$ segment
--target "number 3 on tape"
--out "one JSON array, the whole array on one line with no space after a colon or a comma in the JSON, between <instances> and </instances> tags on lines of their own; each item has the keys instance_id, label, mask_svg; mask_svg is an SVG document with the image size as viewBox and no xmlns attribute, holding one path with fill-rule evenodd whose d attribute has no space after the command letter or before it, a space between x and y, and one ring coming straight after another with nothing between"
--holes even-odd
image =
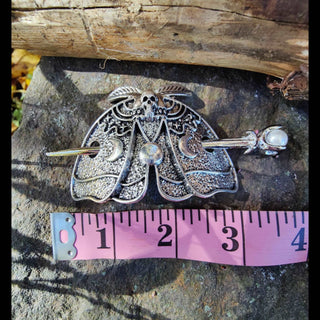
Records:
<instances>
[{"instance_id":1,"label":"number 3 on tape","mask_svg":"<svg viewBox=\"0 0 320 320\"><path fill-rule=\"evenodd\" d=\"M169 209L167 210L147 210L112 212L95 214L85 213L51 213L51 225L54 260L120 259L163 258L173 258L197 260L223 264L256 266L279 265L306 261L308 256L308 211L245 211L193 209Z\"/></svg>"}]
</instances>

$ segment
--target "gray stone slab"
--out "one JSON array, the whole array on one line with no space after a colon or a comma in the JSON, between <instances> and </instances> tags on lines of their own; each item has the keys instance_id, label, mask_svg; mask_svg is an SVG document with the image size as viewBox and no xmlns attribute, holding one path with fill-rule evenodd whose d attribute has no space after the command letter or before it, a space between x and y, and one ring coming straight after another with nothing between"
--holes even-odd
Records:
<instances>
[{"instance_id":1,"label":"gray stone slab","mask_svg":"<svg viewBox=\"0 0 320 320\"><path fill-rule=\"evenodd\" d=\"M229 69L196 66L96 60L42 57L24 99L22 124L12 137L12 309L13 319L241 319L308 319L308 263L303 263L269 267L245 267L229 266L193 261L171 259L109 260L54 262L52 256L49 213L58 211L81 212L95 212L167 208L204 208L252 210L308 210L308 102L290 102L279 96L273 96L267 91L265 75ZM47 158L45 152L80 146L87 131L95 120L104 110L108 93L117 87L127 85L144 89L155 88L168 83L179 83L193 91L194 95L188 103L210 124L220 138L241 136L248 129L262 129L269 125L278 124L284 125L289 136L288 149L276 158L264 158L258 155L244 155L238 149L228 152L239 171L239 191L234 194L220 194L208 199L193 198L177 203L170 203L160 196L152 178L147 193L141 202L129 205L110 202L99 204L88 201L74 202L70 197L69 186L74 158Z\"/></svg>"}]
</instances>

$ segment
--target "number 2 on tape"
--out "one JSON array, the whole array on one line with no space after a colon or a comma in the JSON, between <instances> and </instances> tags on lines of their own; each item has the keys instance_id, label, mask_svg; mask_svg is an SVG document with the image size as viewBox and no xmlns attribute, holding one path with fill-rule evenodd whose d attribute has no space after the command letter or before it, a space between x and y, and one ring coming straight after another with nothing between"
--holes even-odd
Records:
<instances>
[{"instance_id":1,"label":"number 2 on tape","mask_svg":"<svg viewBox=\"0 0 320 320\"><path fill-rule=\"evenodd\" d=\"M169 258L189 259L223 264L257 266L277 265L307 261L308 251L308 211L248 211L226 210L186 209L163 209L161 210L144 210L101 213L97 214L85 213L51 213L51 224L54 260L118 259Z\"/></svg>"}]
</instances>

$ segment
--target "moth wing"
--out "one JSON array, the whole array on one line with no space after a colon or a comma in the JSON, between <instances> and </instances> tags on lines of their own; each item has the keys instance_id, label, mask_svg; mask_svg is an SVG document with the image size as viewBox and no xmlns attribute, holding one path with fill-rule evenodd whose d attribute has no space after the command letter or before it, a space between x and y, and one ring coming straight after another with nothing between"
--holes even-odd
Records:
<instances>
[{"instance_id":1,"label":"moth wing","mask_svg":"<svg viewBox=\"0 0 320 320\"><path fill-rule=\"evenodd\" d=\"M128 152L127 166L123 173L121 180L119 182L119 191L111 198L114 200L121 203L133 203L137 202L143 198L147 190L148 185L149 173L149 165L140 161L139 154L143 145L147 142L144 136L141 131L140 127L136 121L133 125L132 135Z\"/></svg>"},{"instance_id":2,"label":"moth wing","mask_svg":"<svg viewBox=\"0 0 320 320\"><path fill-rule=\"evenodd\" d=\"M205 137L211 140L219 139L208 123L196 112L186 105L174 99L168 98L174 106L172 109L172 117L168 113L166 125L166 136L163 140L162 150L167 147L167 151L162 162L158 167L158 187L161 194L166 198L175 201L180 201L188 198L193 195L204 198L210 197L219 192L236 192L238 188L238 182L236 172L233 164L226 150L224 149L214 149L210 151L205 150L201 144L201 140ZM190 137L188 142L191 153L187 154L183 153L179 147L179 140L186 136Z\"/></svg>"},{"instance_id":3,"label":"moth wing","mask_svg":"<svg viewBox=\"0 0 320 320\"><path fill-rule=\"evenodd\" d=\"M81 155L77 157L73 170L70 187L73 200L80 200L89 199L99 203L102 203L112 199L119 202L131 203L139 200L144 194L147 187L147 180L148 172L145 167L140 167L140 171L133 176L131 169L136 167L136 151L137 145L141 138L141 134L136 132L136 126L129 109L126 105L133 99L131 95L106 111L97 119L89 130L82 144L83 147L88 146L100 146L100 152L96 155Z\"/></svg>"},{"instance_id":4,"label":"moth wing","mask_svg":"<svg viewBox=\"0 0 320 320\"><path fill-rule=\"evenodd\" d=\"M174 146L171 139L168 128L167 123L163 123L161 128L160 133L155 141L160 147L162 151L163 155L162 162L157 166L155 166L156 176L158 189L161 196L168 200L173 201L181 201L190 198L194 194L191 189L188 185L186 178L180 165L175 155Z\"/></svg>"}]
</instances>

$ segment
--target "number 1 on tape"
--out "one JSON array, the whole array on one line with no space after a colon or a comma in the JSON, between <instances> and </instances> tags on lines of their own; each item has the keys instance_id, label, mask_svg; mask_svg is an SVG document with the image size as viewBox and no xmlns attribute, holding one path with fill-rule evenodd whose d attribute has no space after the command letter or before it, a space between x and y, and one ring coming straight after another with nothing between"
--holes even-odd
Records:
<instances>
[{"instance_id":1,"label":"number 1 on tape","mask_svg":"<svg viewBox=\"0 0 320 320\"><path fill-rule=\"evenodd\" d=\"M112 212L95 214L85 213L51 213L51 226L54 260L118 259L169 258L187 259L234 265L261 266L287 264L307 261L308 252L308 211L252 211L189 209L166 209L164 210L147 210Z\"/></svg>"}]
</instances>

